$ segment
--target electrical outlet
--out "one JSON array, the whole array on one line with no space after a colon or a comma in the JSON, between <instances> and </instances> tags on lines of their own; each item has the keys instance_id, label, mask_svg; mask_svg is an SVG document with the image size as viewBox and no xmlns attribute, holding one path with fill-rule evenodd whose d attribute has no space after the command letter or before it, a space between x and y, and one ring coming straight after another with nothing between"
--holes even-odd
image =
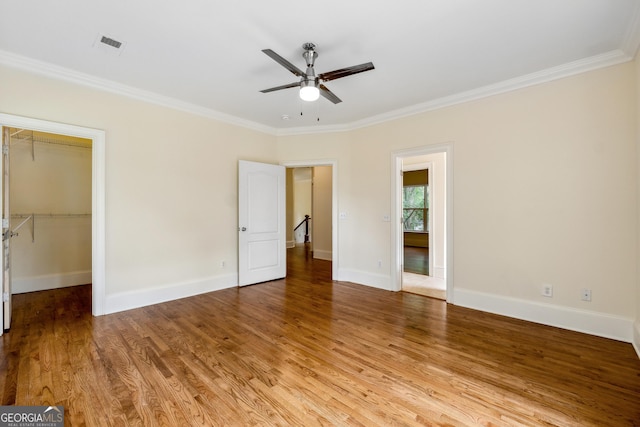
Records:
<instances>
[{"instance_id":1,"label":"electrical outlet","mask_svg":"<svg viewBox=\"0 0 640 427\"><path fill-rule=\"evenodd\" d=\"M541 294L546 297L552 297L553 295L553 286L549 284L543 284L542 286L542 290Z\"/></svg>"},{"instance_id":2,"label":"electrical outlet","mask_svg":"<svg viewBox=\"0 0 640 427\"><path fill-rule=\"evenodd\" d=\"M591 290L589 289L582 289L581 296L581 300L586 301L591 301Z\"/></svg>"}]
</instances>

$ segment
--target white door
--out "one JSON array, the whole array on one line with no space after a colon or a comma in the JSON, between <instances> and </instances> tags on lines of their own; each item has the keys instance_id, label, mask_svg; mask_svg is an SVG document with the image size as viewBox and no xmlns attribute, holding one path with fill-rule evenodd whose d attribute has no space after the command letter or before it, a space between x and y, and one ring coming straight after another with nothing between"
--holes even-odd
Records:
<instances>
[{"instance_id":1,"label":"white door","mask_svg":"<svg viewBox=\"0 0 640 427\"><path fill-rule=\"evenodd\" d=\"M238 276L239 286L243 286L282 278L286 276L286 233L285 226L286 222L285 201L285 167L281 166L240 160L238 170L238 245L239 249L238 260Z\"/></svg>"},{"instance_id":2,"label":"white door","mask_svg":"<svg viewBox=\"0 0 640 427\"><path fill-rule=\"evenodd\" d=\"M0 176L2 191L2 228L3 242L1 246L0 255L2 259L2 295L3 299L2 308L2 312L3 323L1 332L10 328L11 320L11 285L10 262L10 241L11 237L10 218L9 195L9 153L10 131L9 127L2 127L2 160L0 163Z\"/></svg>"}]
</instances>

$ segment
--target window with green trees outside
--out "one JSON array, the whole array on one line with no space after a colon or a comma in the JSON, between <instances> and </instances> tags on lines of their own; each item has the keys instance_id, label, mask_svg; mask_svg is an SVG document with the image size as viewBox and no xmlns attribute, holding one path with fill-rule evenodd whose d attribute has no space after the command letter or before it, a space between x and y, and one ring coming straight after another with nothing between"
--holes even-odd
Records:
<instances>
[{"instance_id":1,"label":"window with green trees outside","mask_svg":"<svg viewBox=\"0 0 640 427\"><path fill-rule=\"evenodd\" d=\"M403 187L403 215L404 231L423 232L428 232L428 225L429 189L428 185L412 185Z\"/></svg>"}]
</instances>

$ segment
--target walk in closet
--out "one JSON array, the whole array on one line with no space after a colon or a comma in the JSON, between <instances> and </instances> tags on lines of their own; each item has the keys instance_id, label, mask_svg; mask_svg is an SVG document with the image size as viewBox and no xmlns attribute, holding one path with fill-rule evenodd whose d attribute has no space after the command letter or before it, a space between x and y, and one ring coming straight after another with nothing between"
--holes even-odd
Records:
<instances>
[{"instance_id":1,"label":"walk in closet","mask_svg":"<svg viewBox=\"0 0 640 427\"><path fill-rule=\"evenodd\" d=\"M10 129L9 158L9 203L11 220L10 257L12 293L22 293L91 283L92 251L92 229L91 220L92 198L92 153L91 140L20 129Z\"/></svg>"}]
</instances>

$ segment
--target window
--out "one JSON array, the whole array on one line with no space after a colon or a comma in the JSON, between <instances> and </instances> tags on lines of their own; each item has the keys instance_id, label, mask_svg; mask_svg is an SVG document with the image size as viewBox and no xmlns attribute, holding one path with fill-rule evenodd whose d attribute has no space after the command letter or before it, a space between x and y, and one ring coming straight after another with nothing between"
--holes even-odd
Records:
<instances>
[{"instance_id":1,"label":"window","mask_svg":"<svg viewBox=\"0 0 640 427\"><path fill-rule=\"evenodd\" d=\"M403 187L403 215L404 231L424 232L428 232L428 223L429 189L428 185L409 185Z\"/></svg>"}]
</instances>

